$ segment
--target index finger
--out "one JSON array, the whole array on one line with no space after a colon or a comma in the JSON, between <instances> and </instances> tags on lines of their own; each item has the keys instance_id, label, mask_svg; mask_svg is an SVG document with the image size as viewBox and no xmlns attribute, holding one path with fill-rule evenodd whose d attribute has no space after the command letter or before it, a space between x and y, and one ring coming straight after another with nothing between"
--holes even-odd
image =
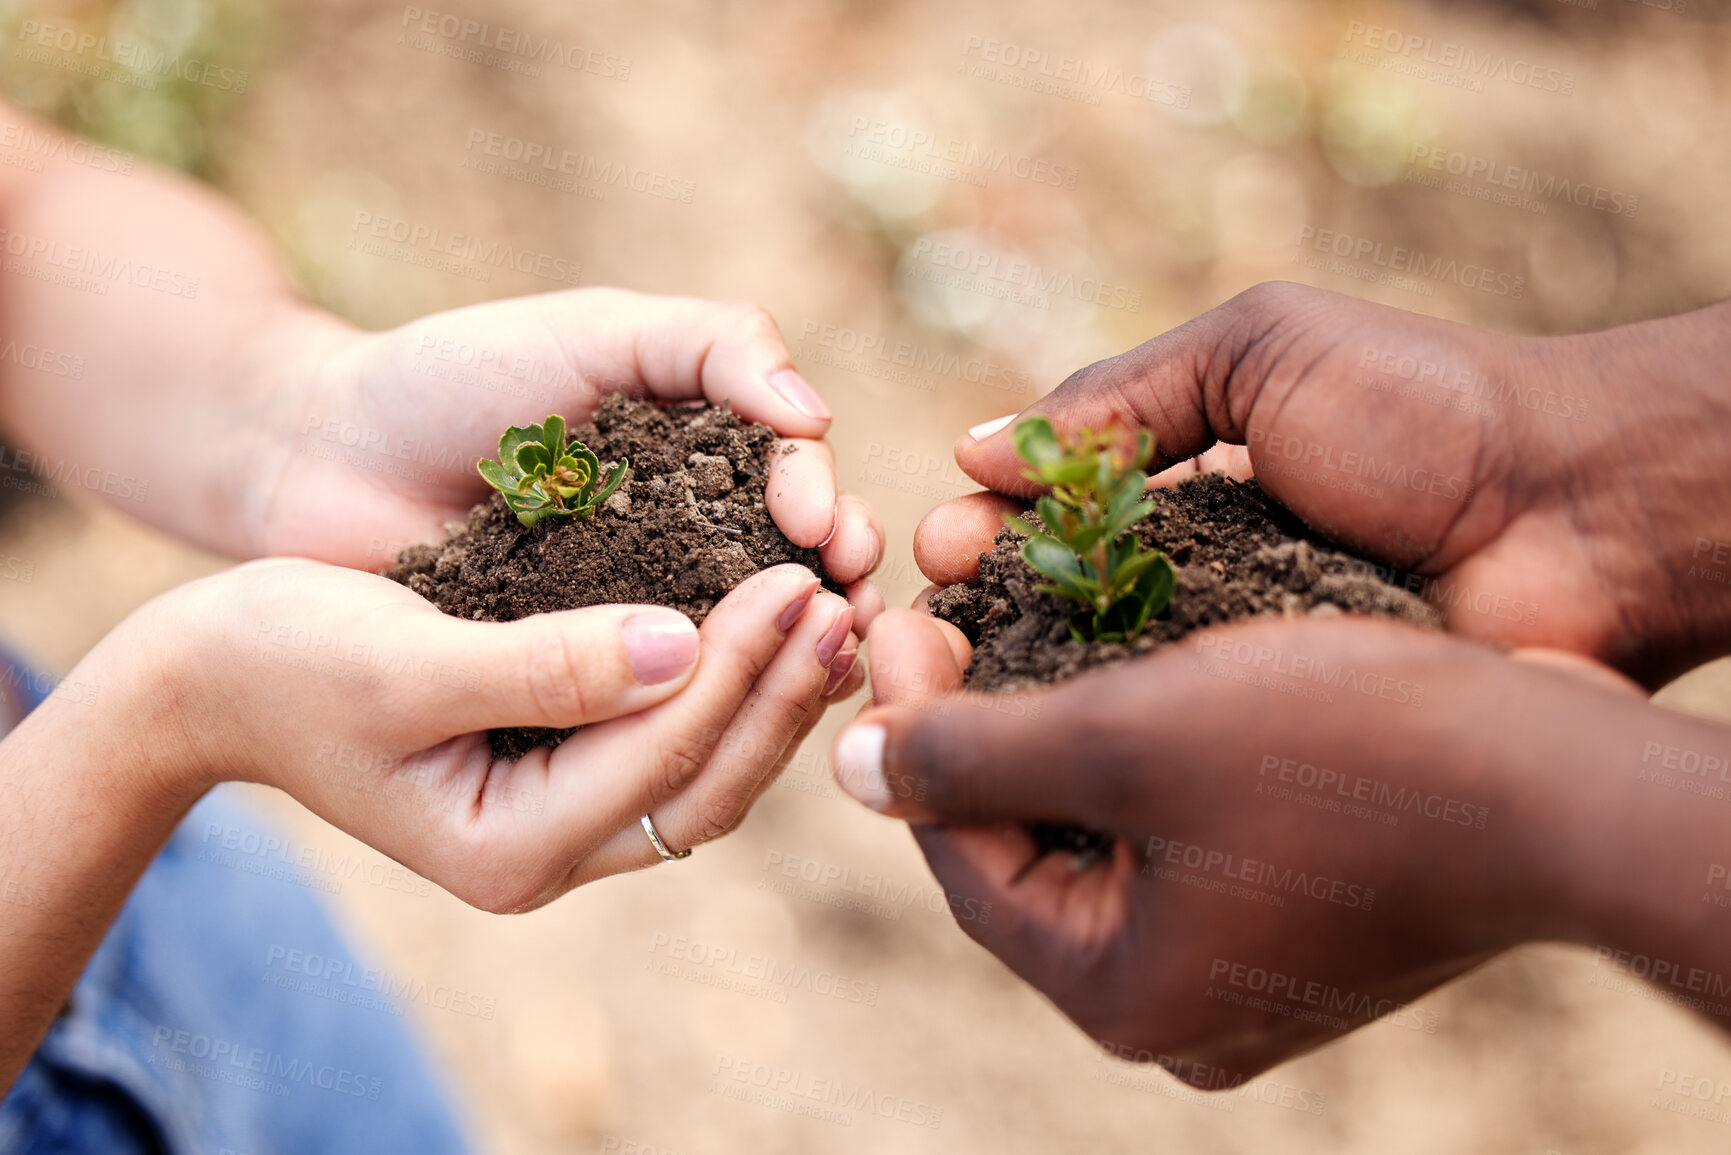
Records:
<instances>
[{"instance_id":1,"label":"index finger","mask_svg":"<svg viewBox=\"0 0 1731 1155\"><path fill-rule=\"evenodd\" d=\"M1266 365L1258 365L1253 354L1279 319L1293 310L1298 294L1321 296L1295 285L1261 285L1190 321L1127 352L1083 368L1022 413L976 426L956 442L955 457L963 470L990 490L1017 496L1033 496L1039 488L1025 479L1009 431L1023 417L1042 414L1062 432L1116 425L1152 431L1156 439L1155 471L1202 453L1218 441L1243 443L1250 413L1266 380Z\"/></svg>"}]
</instances>

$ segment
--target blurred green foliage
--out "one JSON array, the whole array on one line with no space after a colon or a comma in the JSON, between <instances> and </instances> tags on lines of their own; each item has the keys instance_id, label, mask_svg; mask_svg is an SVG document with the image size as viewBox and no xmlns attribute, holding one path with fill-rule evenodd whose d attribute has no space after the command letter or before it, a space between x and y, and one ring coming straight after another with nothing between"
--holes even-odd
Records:
<instances>
[{"instance_id":1,"label":"blurred green foliage","mask_svg":"<svg viewBox=\"0 0 1731 1155\"><path fill-rule=\"evenodd\" d=\"M17 105L88 137L195 174L210 176L221 126L254 86L261 48L266 42L272 14L268 0L0 0L0 92Z\"/></svg>"}]
</instances>

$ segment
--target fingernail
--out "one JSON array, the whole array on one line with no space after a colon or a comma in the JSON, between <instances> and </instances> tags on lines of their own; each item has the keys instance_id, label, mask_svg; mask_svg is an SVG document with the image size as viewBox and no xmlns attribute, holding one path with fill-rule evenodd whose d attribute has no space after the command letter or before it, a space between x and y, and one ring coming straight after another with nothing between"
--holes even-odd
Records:
<instances>
[{"instance_id":1,"label":"fingernail","mask_svg":"<svg viewBox=\"0 0 1731 1155\"><path fill-rule=\"evenodd\" d=\"M874 810L883 810L890 804L890 797L885 783L882 765L886 734L882 725L856 725L844 731L837 742L835 772L838 783L854 799Z\"/></svg>"},{"instance_id":2,"label":"fingernail","mask_svg":"<svg viewBox=\"0 0 1731 1155\"><path fill-rule=\"evenodd\" d=\"M833 694L851 672L856 663L858 653L856 649L841 653L830 666L828 676L820 696L826 698Z\"/></svg>"},{"instance_id":3,"label":"fingernail","mask_svg":"<svg viewBox=\"0 0 1731 1155\"><path fill-rule=\"evenodd\" d=\"M1010 424L1018 414L1011 414L973 426L968 431L968 436L974 440L982 440L995 434Z\"/></svg>"},{"instance_id":4,"label":"fingernail","mask_svg":"<svg viewBox=\"0 0 1731 1155\"><path fill-rule=\"evenodd\" d=\"M621 633L635 677L640 684L650 686L669 681L687 671L695 663L699 649L699 636L696 626L682 614L672 611L639 613L626 618L621 626Z\"/></svg>"},{"instance_id":5,"label":"fingernail","mask_svg":"<svg viewBox=\"0 0 1731 1155\"><path fill-rule=\"evenodd\" d=\"M797 597L786 606L779 616L776 623L779 632L786 634L798 621L820 586L820 582L814 578Z\"/></svg>"},{"instance_id":6,"label":"fingernail","mask_svg":"<svg viewBox=\"0 0 1731 1155\"><path fill-rule=\"evenodd\" d=\"M815 650L818 664L827 668L834 663L841 648L848 637L855 614L854 608L850 605L843 609L829 628L816 644Z\"/></svg>"},{"instance_id":7,"label":"fingernail","mask_svg":"<svg viewBox=\"0 0 1731 1155\"><path fill-rule=\"evenodd\" d=\"M832 416L831 411L809 384L794 370L786 369L773 374L769 379L769 384L778 394L806 416L820 420L829 420Z\"/></svg>"},{"instance_id":8,"label":"fingernail","mask_svg":"<svg viewBox=\"0 0 1731 1155\"><path fill-rule=\"evenodd\" d=\"M836 505L832 506L832 526L825 538L815 547L820 549L828 545L834 538L839 528L839 501Z\"/></svg>"}]
</instances>

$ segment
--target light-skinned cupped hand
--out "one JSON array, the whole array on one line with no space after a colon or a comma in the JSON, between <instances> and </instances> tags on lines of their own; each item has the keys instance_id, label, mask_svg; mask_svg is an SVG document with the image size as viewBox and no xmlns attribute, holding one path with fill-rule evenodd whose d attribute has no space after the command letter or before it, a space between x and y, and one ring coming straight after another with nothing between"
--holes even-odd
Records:
<instances>
[{"instance_id":1,"label":"light-skinned cupped hand","mask_svg":"<svg viewBox=\"0 0 1731 1155\"><path fill-rule=\"evenodd\" d=\"M1731 541L1731 414L1717 380L1727 334L1723 309L1577 338L1506 338L1290 285L1260 288L1132 352L1081 371L1032 408L1063 430L1116 423L1155 431L1168 469L1162 483L1215 463L1248 473L1314 526L1398 570L1416 572L1447 616L1447 634L1355 616L1236 622L1058 685L983 696L963 690L972 648L959 630L918 610L886 610L868 635L874 702L836 741L840 784L873 810L906 820L944 888L993 907L993 919L961 926L1115 1054L1161 1065L1196 1086L1225 1086L1374 1021L1424 1024L1411 1000L1516 944L1547 939L1585 944L1609 974L1645 956L1687 994L1724 969L1731 929L1700 901L1731 824L1691 786L1731 744L1731 729L1652 706L1640 685L1730 649L1731 599L1690 570L1700 539ZM1032 496L1002 421L961 439L957 460L993 492L959 499L930 513L915 542L919 564L939 586L970 579L1006 512ZM1074 823L1116 836L1104 865L1038 852L1027 823ZM1370 457L1387 468L1380 497L1334 482ZM1447 583L1491 595L1449 603ZM1323 692L1303 671L1336 670ZM1494 612L1513 601L1538 608L1535 615Z\"/></svg>"},{"instance_id":2,"label":"light-skinned cupped hand","mask_svg":"<svg viewBox=\"0 0 1731 1155\"><path fill-rule=\"evenodd\" d=\"M329 821L474 905L493 912L532 911L582 883L661 862L638 820L648 813L668 847L687 850L733 829L822 713L823 695L856 686L861 674L835 676L856 611L803 567L786 564L757 573L720 601L699 627L665 607L610 605L489 624L449 617L403 586L371 574L302 560L267 559L182 587L147 604L102 641L6 741L7 765L20 819L0 849L0 877L26 880L39 903L9 908L0 966L14 975L1 1025L0 1075L20 1064L139 874L197 798L219 781L250 781L278 787ZM513 763L492 756L487 730L520 726L581 729L555 749L538 748Z\"/></svg>"}]
</instances>

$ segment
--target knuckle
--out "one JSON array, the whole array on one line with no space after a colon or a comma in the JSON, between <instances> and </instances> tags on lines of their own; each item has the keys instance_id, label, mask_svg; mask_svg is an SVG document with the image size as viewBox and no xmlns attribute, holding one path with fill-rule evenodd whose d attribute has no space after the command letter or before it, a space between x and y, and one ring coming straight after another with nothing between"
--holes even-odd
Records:
<instances>
[{"instance_id":1,"label":"knuckle","mask_svg":"<svg viewBox=\"0 0 1731 1155\"><path fill-rule=\"evenodd\" d=\"M1266 281L1248 288L1227 302L1223 309L1228 312L1242 316L1251 321L1267 325L1298 311L1317 299L1319 291L1310 286L1284 281Z\"/></svg>"},{"instance_id":2,"label":"knuckle","mask_svg":"<svg viewBox=\"0 0 1731 1155\"><path fill-rule=\"evenodd\" d=\"M769 312L763 307L751 302L734 302L728 306L730 314L731 328L736 331L754 337L773 336L779 339L780 333L779 327Z\"/></svg>"},{"instance_id":3,"label":"knuckle","mask_svg":"<svg viewBox=\"0 0 1731 1155\"><path fill-rule=\"evenodd\" d=\"M542 723L548 726L560 727L579 723L587 717L591 706L591 693L585 682L586 661L576 640L562 632L553 638L541 641L531 647L525 659L524 681L527 698L533 703Z\"/></svg>"},{"instance_id":4,"label":"knuckle","mask_svg":"<svg viewBox=\"0 0 1731 1155\"><path fill-rule=\"evenodd\" d=\"M695 741L677 741L661 746L657 754L659 773L656 779L657 785L651 796L651 805L658 804L681 793L699 774L706 762ZM705 750L708 744L702 743Z\"/></svg>"},{"instance_id":5,"label":"knuckle","mask_svg":"<svg viewBox=\"0 0 1731 1155\"><path fill-rule=\"evenodd\" d=\"M732 832L743 821L755 790L756 782L735 780L705 798L697 809L695 829L692 834L692 845L713 841Z\"/></svg>"}]
</instances>

